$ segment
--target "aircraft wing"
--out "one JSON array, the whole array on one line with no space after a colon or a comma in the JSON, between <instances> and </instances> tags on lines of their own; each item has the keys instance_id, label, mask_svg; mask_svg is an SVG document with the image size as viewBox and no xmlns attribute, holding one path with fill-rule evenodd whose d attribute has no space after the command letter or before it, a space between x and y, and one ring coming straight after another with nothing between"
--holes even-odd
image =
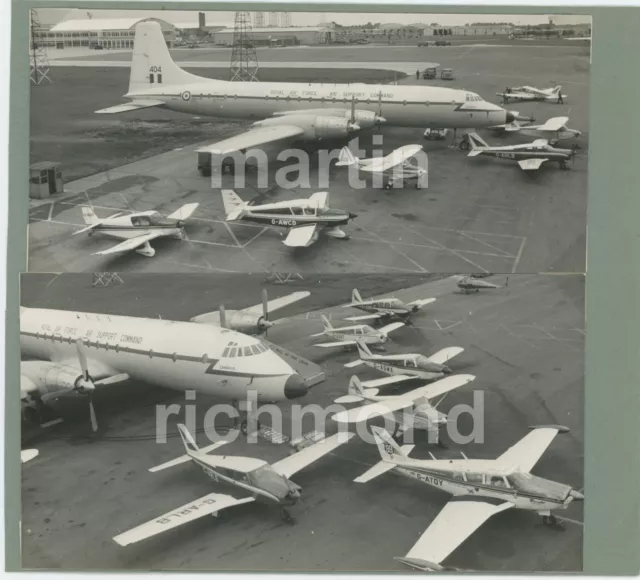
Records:
<instances>
[{"instance_id":1,"label":"aircraft wing","mask_svg":"<svg viewBox=\"0 0 640 580\"><path fill-rule=\"evenodd\" d=\"M356 434L352 433L338 433L330 437L317 442L271 465L276 472L288 478L321 458L349 440Z\"/></svg>"},{"instance_id":2,"label":"aircraft wing","mask_svg":"<svg viewBox=\"0 0 640 580\"><path fill-rule=\"evenodd\" d=\"M431 297L433 298L415 300L407 304L409 306L416 306L420 308L421 308L426 305L432 303L436 301L436 298Z\"/></svg>"},{"instance_id":3,"label":"aircraft wing","mask_svg":"<svg viewBox=\"0 0 640 580\"><path fill-rule=\"evenodd\" d=\"M318 228L318 224L312 224L296 227L292 227L289 232L283 243L290 247L307 247L313 242Z\"/></svg>"},{"instance_id":4,"label":"aircraft wing","mask_svg":"<svg viewBox=\"0 0 640 580\"><path fill-rule=\"evenodd\" d=\"M543 163L549 159L543 158L537 158L535 159L526 159L518 161L519 166L525 171L538 170Z\"/></svg>"},{"instance_id":5,"label":"aircraft wing","mask_svg":"<svg viewBox=\"0 0 640 580\"><path fill-rule=\"evenodd\" d=\"M464 348L458 347L449 347L442 349L433 355L428 357L429 361L438 364L445 364L454 357L458 355L464 351Z\"/></svg>"},{"instance_id":6,"label":"aircraft wing","mask_svg":"<svg viewBox=\"0 0 640 580\"><path fill-rule=\"evenodd\" d=\"M371 314L349 317L345 318L345 320L352 321L358 321L365 320L378 319L384 316L384 314L382 313L371 313Z\"/></svg>"},{"instance_id":7,"label":"aircraft wing","mask_svg":"<svg viewBox=\"0 0 640 580\"><path fill-rule=\"evenodd\" d=\"M267 302L267 311L270 313L303 299L310 295L309 291L299 291ZM240 312L244 314L251 314L262 315L263 311L263 307L262 303L241 310Z\"/></svg>"},{"instance_id":8,"label":"aircraft wing","mask_svg":"<svg viewBox=\"0 0 640 580\"><path fill-rule=\"evenodd\" d=\"M328 343L323 343L312 345L314 346L324 348L329 348L333 347L344 346L355 345L357 341L353 340L349 340L351 341L340 341ZM314 336L316 335L312 335L310 336Z\"/></svg>"},{"instance_id":9,"label":"aircraft wing","mask_svg":"<svg viewBox=\"0 0 640 580\"><path fill-rule=\"evenodd\" d=\"M393 412L402 410L413 405L413 401L409 397L399 396L357 407L334 414L331 418L338 423L361 423L375 418L381 416L391 416Z\"/></svg>"},{"instance_id":10,"label":"aircraft wing","mask_svg":"<svg viewBox=\"0 0 640 580\"><path fill-rule=\"evenodd\" d=\"M94 253L93 255L106 255L125 252L133 250L141 246L154 239L167 235L159 231L154 233L143 234L134 238L130 238L106 250Z\"/></svg>"},{"instance_id":11,"label":"aircraft wing","mask_svg":"<svg viewBox=\"0 0 640 580\"><path fill-rule=\"evenodd\" d=\"M293 125L282 124L284 125L273 125L253 128L239 135L197 149L197 152L206 152L221 155L226 155L235 152L245 150L278 140L302 135L305 131L300 127Z\"/></svg>"},{"instance_id":12,"label":"aircraft wing","mask_svg":"<svg viewBox=\"0 0 640 580\"><path fill-rule=\"evenodd\" d=\"M391 376L385 377L379 379L375 379L367 381L362 381L361 384L363 388L377 388L382 386L386 386L391 384L395 384L417 378L418 377L407 375L395 375Z\"/></svg>"},{"instance_id":13,"label":"aircraft wing","mask_svg":"<svg viewBox=\"0 0 640 580\"><path fill-rule=\"evenodd\" d=\"M163 105L164 103L158 100L135 100L131 102L94 111L98 114L115 114L135 110Z\"/></svg>"},{"instance_id":14,"label":"aircraft wing","mask_svg":"<svg viewBox=\"0 0 640 580\"><path fill-rule=\"evenodd\" d=\"M113 540L121 546L126 546L174 528L207 515L216 514L221 510L234 506L254 501L254 497L247 497L239 499L223 494L211 493L173 510L155 519L114 537Z\"/></svg>"},{"instance_id":15,"label":"aircraft wing","mask_svg":"<svg viewBox=\"0 0 640 580\"><path fill-rule=\"evenodd\" d=\"M167 216L167 218L181 220L187 220L195 212L199 205L199 203L189 203L191 204L186 204L174 212Z\"/></svg>"},{"instance_id":16,"label":"aircraft wing","mask_svg":"<svg viewBox=\"0 0 640 580\"><path fill-rule=\"evenodd\" d=\"M437 397L455 389L462 387L475 379L475 375L463 374L457 374L448 376L404 394L400 396L413 401L425 397L431 399Z\"/></svg>"},{"instance_id":17,"label":"aircraft wing","mask_svg":"<svg viewBox=\"0 0 640 580\"><path fill-rule=\"evenodd\" d=\"M496 465L509 466L518 470L524 473L528 473L532 469L558 433L569 429L558 426L543 427L535 428L517 443L511 447L495 460Z\"/></svg>"},{"instance_id":18,"label":"aircraft wing","mask_svg":"<svg viewBox=\"0 0 640 580\"><path fill-rule=\"evenodd\" d=\"M564 127L569 120L569 117L555 117L548 120L542 125L537 129L544 131L558 131Z\"/></svg>"},{"instance_id":19,"label":"aircraft wing","mask_svg":"<svg viewBox=\"0 0 640 580\"><path fill-rule=\"evenodd\" d=\"M370 159L368 165L360 168L364 170L374 172L382 172L390 170L402 164L417 153L423 149L421 145L416 144L403 146L395 150L388 155L384 157Z\"/></svg>"},{"instance_id":20,"label":"aircraft wing","mask_svg":"<svg viewBox=\"0 0 640 580\"><path fill-rule=\"evenodd\" d=\"M417 542L406 555L404 559L424 563L428 568L429 564L439 564L446 558L490 517L513 506L515 504L489 498L471 497L464 496L459 499L453 499L443 508Z\"/></svg>"}]
</instances>

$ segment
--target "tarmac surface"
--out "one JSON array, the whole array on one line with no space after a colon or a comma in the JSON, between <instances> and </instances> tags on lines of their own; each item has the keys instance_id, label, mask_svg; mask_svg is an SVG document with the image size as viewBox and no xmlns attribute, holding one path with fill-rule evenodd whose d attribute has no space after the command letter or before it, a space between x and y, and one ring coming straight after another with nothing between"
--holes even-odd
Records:
<instances>
[{"instance_id":1,"label":"tarmac surface","mask_svg":"<svg viewBox=\"0 0 640 580\"><path fill-rule=\"evenodd\" d=\"M146 469L184 453L177 436L160 445L154 441L154 405L185 402L182 394L129 383L98 392L96 406L102 430L96 438L86 437L85 408L78 408L79 423L64 423L28 442L41 451L39 457L22 467L23 511L23 564L24 568L87 569L349 571L408 571L392 557L405 555L446 502L448 496L430 487L387 474L363 485L352 481L380 458L374 446L355 438L292 479L303 487L303 502L294 508L295 525L283 523L277 510L253 504L225 510L217 519L207 517L124 549L110 539L121 532L213 491L216 487L196 467L187 465L152 475ZM418 440L414 456L458 457L461 449L471 458L495 458L527 433L528 425L565 424L571 432L557 437L533 470L536 475L583 488L583 444L584 276L516 275L489 278L503 287L473 295L460 294L452 279L419 275L391 293L405 301L432 296L438 299L413 318L413 324L394 332L386 351L432 353L446 346L461 346L466 350L451 362L452 371L477 375L475 382L451 393L440 407L446 413L456 404L474 405L474 397L484 395L484 441L461 446L450 441L444 450ZM215 309L221 300L228 308L254 304L264 282L261 276L218 276L213 284L204 276L123 276L123 283L94 289L89 275L24 276L22 305L74 309L181 319ZM539 571L565 572L582 570L582 505L575 503L562 513L563 529L549 529L535 513L513 510L496 515L457 549L444 564L468 570L511 572ZM340 277L302 279L283 286L268 285L270 297L308 287L313 295L282 312L283 319L269 332L269 339L323 366L327 381L314 387L301 403L326 406L345 393L351 372L343 367L354 355L343 351L329 352L314 347L309 335L321 331L320 313L328 314L335 324L355 311L340 306L348 300L348 286L357 282L364 298L389 292L382 280ZM276 460L287 454L286 446L265 442L250 446L241 439L227 446L228 453ZM198 426L211 400L197 399ZM361 379L378 377L375 371L357 369ZM283 404L286 434L290 407ZM335 432L335 423L327 421L326 433ZM471 428L463 416L460 431ZM391 275L387 284L398 284Z\"/></svg>"},{"instance_id":2,"label":"tarmac surface","mask_svg":"<svg viewBox=\"0 0 640 580\"><path fill-rule=\"evenodd\" d=\"M386 63L411 63L411 70L424 67L426 58L453 68L457 79L450 82L436 80L434 84L469 89L496 103L505 86L528 84L543 87L561 83L569 96L565 104L534 103L507 106L542 122L553 116L570 115L570 126L584 132L576 143L582 148L567 172L549 164L533 175L525 174L514 162L485 158L468 159L463 151L447 148L448 141L424 141L422 129L382 128L384 154L409 143L421 143L429 157L429 184L427 189L352 189L346 172L332 166L327 187L312 167L308 182L276 186L272 170L266 185L256 184L256 176L248 172L245 187L234 187L241 198L274 201L305 197L322 188L331 191L330 205L358 213L358 219L344 228L352 239L345 241L324 238L306 250L292 252L281 243L283 232L252 225L226 223L219 189L196 170L196 143L66 184L64 194L45 200L30 201L29 271L254 272L288 271L308 273L401 272L579 272L585 269L588 126L589 49L568 42L568 46L541 46L365 47L301 48L270 51L263 61L276 65L306 66L368 62L379 69ZM92 204L100 218L114 213L154 209L168 213L192 201L201 203L183 241L164 239L152 242L158 253L151 260L133 252L116 258L91 254L116 244L118 240L70 235L83 224L79 205ZM487 132L480 133L491 144L505 145L531 141L519 136L497 137ZM179 51L188 62L200 60L211 65L206 50ZM362 150L371 153L371 135L361 138ZM109 60L128 61L128 53L108 54ZM410 76L400 82L427 84ZM100 60L85 60L101 67ZM234 185L228 175L225 187Z\"/></svg>"}]
</instances>

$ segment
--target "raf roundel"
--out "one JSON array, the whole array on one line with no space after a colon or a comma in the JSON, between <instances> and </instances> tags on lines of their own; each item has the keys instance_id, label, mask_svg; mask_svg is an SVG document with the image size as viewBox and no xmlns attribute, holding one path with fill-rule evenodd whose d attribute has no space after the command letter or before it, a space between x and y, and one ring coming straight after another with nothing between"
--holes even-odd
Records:
<instances>
[{"instance_id":1,"label":"raf roundel","mask_svg":"<svg viewBox=\"0 0 640 580\"><path fill-rule=\"evenodd\" d=\"M191 93L188 91L184 91L181 96L181 98L185 101L189 101L191 98Z\"/></svg>"}]
</instances>

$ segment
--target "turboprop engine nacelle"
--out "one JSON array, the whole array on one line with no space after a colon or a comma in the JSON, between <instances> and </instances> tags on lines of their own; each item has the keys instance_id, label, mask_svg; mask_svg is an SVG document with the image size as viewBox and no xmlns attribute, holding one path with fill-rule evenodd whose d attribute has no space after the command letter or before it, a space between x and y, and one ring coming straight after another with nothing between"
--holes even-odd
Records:
<instances>
[{"instance_id":1,"label":"turboprop engine nacelle","mask_svg":"<svg viewBox=\"0 0 640 580\"><path fill-rule=\"evenodd\" d=\"M379 124L385 122L385 119L372 111L360 110L353 111L353 120L361 129L370 129ZM334 117L342 119L352 120L352 111L349 109L339 109L327 109L309 110L305 111L306 115L314 115L328 117ZM276 113L274 116L282 118L283 117L289 118L294 117L299 117L302 113L288 112Z\"/></svg>"},{"instance_id":2,"label":"turboprop engine nacelle","mask_svg":"<svg viewBox=\"0 0 640 580\"><path fill-rule=\"evenodd\" d=\"M308 140L314 140L344 137L355 131L359 130L360 126L356 123L351 123L350 118L346 118L332 116L312 115L284 115L284 116L268 119L254 123L254 126L296 125L305 131L301 137Z\"/></svg>"},{"instance_id":3,"label":"turboprop engine nacelle","mask_svg":"<svg viewBox=\"0 0 640 580\"><path fill-rule=\"evenodd\" d=\"M226 327L232 330L246 334L254 335L263 333L274 324L266 319L263 315L256 315L248 314L237 311L226 311Z\"/></svg>"},{"instance_id":4,"label":"turboprop engine nacelle","mask_svg":"<svg viewBox=\"0 0 640 580\"><path fill-rule=\"evenodd\" d=\"M95 389L93 383L85 380L81 371L70 367L44 361L22 361L21 366L21 399L42 398L60 392L73 390L86 391Z\"/></svg>"}]
</instances>

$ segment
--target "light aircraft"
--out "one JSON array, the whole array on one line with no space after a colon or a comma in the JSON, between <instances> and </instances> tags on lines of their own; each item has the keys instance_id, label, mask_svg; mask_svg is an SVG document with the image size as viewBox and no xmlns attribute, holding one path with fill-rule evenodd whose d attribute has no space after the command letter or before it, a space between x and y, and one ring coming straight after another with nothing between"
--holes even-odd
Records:
<instances>
[{"instance_id":1,"label":"light aircraft","mask_svg":"<svg viewBox=\"0 0 640 580\"><path fill-rule=\"evenodd\" d=\"M308 247L318 239L321 229L327 235L333 238L346 240L350 237L339 227L346 224L358 215L345 210L328 208L329 192L318 192L313 194L307 199L297 199L259 205L244 201L232 190L222 190L222 196L227 222L246 221L271 226L288 228L289 232L283 243L290 247Z\"/></svg>"},{"instance_id":2,"label":"light aircraft","mask_svg":"<svg viewBox=\"0 0 640 580\"><path fill-rule=\"evenodd\" d=\"M552 146L563 140L575 139L581 135L580 131L568 128L566 125L570 117L554 117L539 125L523 125L516 120L509 124L493 127L494 130L500 129L506 132L516 132L530 137L546 139Z\"/></svg>"},{"instance_id":3,"label":"light aircraft","mask_svg":"<svg viewBox=\"0 0 640 580\"><path fill-rule=\"evenodd\" d=\"M533 427L531 432L495 460L476 460L464 458L459 460L441 459L416 460L408 457L385 430L371 426L382 460L354 481L366 482L392 469L401 475L420 481L454 496L433 521L417 542L405 556L397 560L412 567L426 571L439 571L445 569L441 564L459 545L492 516L510 508L537 511L546 525L555 525L558 521L553 511L566 508L575 500L584 500L584 495L571 486L533 475L530 472L557 434L568 432L567 427L555 426Z\"/></svg>"},{"instance_id":4,"label":"light aircraft","mask_svg":"<svg viewBox=\"0 0 640 580\"><path fill-rule=\"evenodd\" d=\"M227 310L221 303L218 311L203 314L190 318L192 322L214 325L251 335L266 335L269 328L273 327L277 323L270 319L270 313L310 296L310 292L306 291L297 292L269 301L266 288L262 291L262 303L240 310Z\"/></svg>"},{"instance_id":5,"label":"light aircraft","mask_svg":"<svg viewBox=\"0 0 640 580\"><path fill-rule=\"evenodd\" d=\"M21 364L21 396L23 412L27 419L40 423L44 413L50 409L46 404L63 397L88 396L92 428L96 431L97 425L91 396L97 387L133 379L175 390L191 390L229 400L236 406L246 400L248 391L255 391L259 401L281 401L305 396L307 389L304 380L288 363L257 338L212 325L135 317L22 307L20 319L20 343L23 360ZM241 427L246 431L246 418Z\"/></svg>"},{"instance_id":6,"label":"light aircraft","mask_svg":"<svg viewBox=\"0 0 640 580\"><path fill-rule=\"evenodd\" d=\"M496 289L500 288L500 286L474 276L457 276L457 286L465 293L478 292L482 289Z\"/></svg>"},{"instance_id":7,"label":"light aircraft","mask_svg":"<svg viewBox=\"0 0 640 580\"><path fill-rule=\"evenodd\" d=\"M155 253L149 242L159 237L172 237L178 239L185 239L185 223L195 211L200 204L192 203L183 206L168 216L164 217L154 210L133 213L124 215L118 213L103 219L98 218L91 207L83 206L82 212L86 227L73 233L75 235L87 232L90 236L96 233L104 234L108 236L126 240L106 250L96 252L92 255L106 255L134 250L141 255L148 257L153 257Z\"/></svg>"},{"instance_id":8,"label":"light aircraft","mask_svg":"<svg viewBox=\"0 0 640 580\"><path fill-rule=\"evenodd\" d=\"M353 288L352 292L351 303L344 306L359 309L369 314L345 318L350 321L371 320L382 320L392 318L402 318L406 323L411 315L421 310L424 306L435 302L436 298L419 299L406 304L399 299L394 297L388 298L376 298L363 300L358 290Z\"/></svg>"},{"instance_id":9,"label":"light aircraft","mask_svg":"<svg viewBox=\"0 0 640 580\"><path fill-rule=\"evenodd\" d=\"M512 121L510 114L500 106L488 102L470 91L431 86L307 83L233 82L209 79L191 74L178 67L170 55L160 25L155 22L141 22L136 27L128 90L124 97L130 102L95 111L102 114L118 113L152 107L161 107L185 113L235 119L250 119L255 121L249 129L240 135L211 144L199 150L223 156L285 139L319 140L348 137L360 129L370 129L384 123L390 126L430 128L481 128Z\"/></svg>"},{"instance_id":10,"label":"light aircraft","mask_svg":"<svg viewBox=\"0 0 640 580\"><path fill-rule=\"evenodd\" d=\"M36 449L27 449L25 450L21 450L21 463L26 463L30 461L39 455L39 451Z\"/></svg>"},{"instance_id":11,"label":"light aircraft","mask_svg":"<svg viewBox=\"0 0 640 580\"><path fill-rule=\"evenodd\" d=\"M464 349L460 347L449 347L441 350L429 357L419 354L407 354L385 355L372 354L366 344L357 341L359 359L345 364L345 368L353 368L363 364L387 374L389 377L363 382L364 387L376 387L398 383L418 378L426 380L440 379L453 371L445 364L454 357L461 353Z\"/></svg>"},{"instance_id":12,"label":"light aircraft","mask_svg":"<svg viewBox=\"0 0 640 580\"><path fill-rule=\"evenodd\" d=\"M384 157L375 157L367 159L362 159L355 157L348 147L342 147L336 166L355 166L360 171L374 179L378 178L380 184L384 180L384 189L389 189L397 183L403 185L407 182L415 182L415 189L421 189L422 181L427 175L427 170L411 162L410 159L423 149L421 145L409 145L398 148Z\"/></svg>"},{"instance_id":13,"label":"light aircraft","mask_svg":"<svg viewBox=\"0 0 640 580\"><path fill-rule=\"evenodd\" d=\"M393 417L396 424L395 436L397 436L412 429L426 430L430 435L430 441L440 444L439 432L441 427L447 423L448 419L447 415L436 409L449 392L465 385L474 380L476 376L463 374L449 376L401 395L389 396L377 396L377 389L364 389L357 376L352 377L349 384L348 394L333 401L338 404L345 404L366 401L366 405L339 412L331 417L338 423L358 423L365 422L380 416ZM432 405L429 400L442 396L438 403Z\"/></svg>"},{"instance_id":14,"label":"light aircraft","mask_svg":"<svg viewBox=\"0 0 640 580\"><path fill-rule=\"evenodd\" d=\"M576 154L575 149L563 149L552 147L546 139L540 139L530 143L506 146L491 146L475 133L470 133L467 135L471 149L467 157L473 157L482 155L511 160L515 160L521 168L526 171L538 170L545 161L557 161L561 169L568 169L568 161L574 159Z\"/></svg>"},{"instance_id":15,"label":"light aircraft","mask_svg":"<svg viewBox=\"0 0 640 580\"><path fill-rule=\"evenodd\" d=\"M554 87L545 89L540 89L533 87L525 86L510 88L506 88L503 93L497 93L497 96L501 96L503 100L503 104L506 104L510 101L543 101L559 103L566 99L567 95L562 93L562 87L559 85Z\"/></svg>"},{"instance_id":16,"label":"light aircraft","mask_svg":"<svg viewBox=\"0 0 640 580\"><path fill-rule=\"evenodd\" d=\"M523 116L517 111L510 111L513 118L511 122L503 124L496 125L488 128L490 130L496 132L503 132L511 130L515 130L512 128L530 124L536 121L533 114L529 117Z\"/></svg>"},{"instance_id":17,"label":"light aircraft","mask_svg":"<svg viewBox=\"0 0 640 580\"><path fill-rule=\"evenodd\" d=\"M339 346L351 347L356 345L360 342L369 345L382 345L387 342L389 333L404 326L404 322L394 322L379 329L375 329L367 325L358 325L335 328L323 314L321 318L323 322L324 328L323 332L311 335L311 337L328 336L334 338L337 342L315 344L314 346L325 348L329 348Z\"/></svg>"},{"instance_id":18,"label":"light aircraft","mask_svg":"<svg viewBox=\"0 0 640 580\"><path fill-rule=\"evenodd\" d=\"M240 490L242 497L238 498L220 493L211 493L190 502L150 521L114 537L114 541L124 547L208 515L217 516L220 511L233 506L259 501L269 504L274 504L280 507L282 518L288 522L294 521L287 508L294 505L300 500L302 488L288 478L317 461L350 439L354 435L349 433L339 433L318 442L282 459L271 465L261 459L245 457L208 454L222 446L228 441L220 441L200 449L185 425L179 424L178 428L186 451L185 455L150 469L153 473L190 461L200 467L209 478L218 483Z\"/></svg>"}]
</instances>

